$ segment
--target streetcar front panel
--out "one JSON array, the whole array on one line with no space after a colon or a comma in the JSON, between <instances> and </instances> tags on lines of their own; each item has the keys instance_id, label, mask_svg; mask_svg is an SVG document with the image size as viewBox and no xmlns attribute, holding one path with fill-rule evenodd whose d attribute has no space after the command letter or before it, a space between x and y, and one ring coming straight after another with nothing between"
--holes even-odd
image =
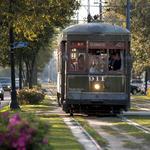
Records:
<instances>
[{"instance_id":1,"label":"streetcar front panel","mask_svg":"<svg viewBox=\"0 0 150 150\"><path fill-rule=\"evenodd\" d=\"M79 102L84 104L88 103L99 102L105 104L109 104L113 103L114 104L115 102L119 104L120 104L120 102L124 100L124 102L125 104L128 97L128 96L126 93L126 81L125 76L119 75L121 76L111 76L105 75L101 76L95 75L72 75L68 75L68 86L67 99L75 103L79 103Z\"/></svg>"}]
</instances>

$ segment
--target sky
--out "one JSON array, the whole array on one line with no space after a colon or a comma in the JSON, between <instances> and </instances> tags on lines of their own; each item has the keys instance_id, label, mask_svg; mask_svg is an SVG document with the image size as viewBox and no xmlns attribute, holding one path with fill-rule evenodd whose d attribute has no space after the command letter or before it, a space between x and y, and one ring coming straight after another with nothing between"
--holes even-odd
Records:
<instances>
[{"instance_id":1,"label":"sky","mask_svg":"<svg viewBox=\"0 0 150 150\"><path fill-rule=\"evenodd\" d=\"M88 0L81 0L81 6L79 10L80 11L76 11L78 12L78 17L80 22L82 21L80 20L85 20L86 17L87 19L88 9ZM89 0L90 2L90 14L93 16L97 14L99 14L99 0ZM77 19L77 15L76 15L74 19Z\"/></svg>"}]
</instances>

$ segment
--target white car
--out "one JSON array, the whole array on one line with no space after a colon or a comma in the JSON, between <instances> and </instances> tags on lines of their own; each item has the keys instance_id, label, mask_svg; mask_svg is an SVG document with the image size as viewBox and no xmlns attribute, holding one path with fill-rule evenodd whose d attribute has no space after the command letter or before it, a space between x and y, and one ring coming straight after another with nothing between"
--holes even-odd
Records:
<instances>
[{"instance_id":1,"label":"white car","mask_svg":"<svg viewBox=\"0 0 150 150\"><path fill-rule=\"evenodd\" d=\"M147 83L147 88L150 88L150 80L148 80Z\"/></svg>"},{"instance_id":2,"label":"white car","mask_svg":"<svg viewBox=\"0 0 150 150\"><path fill-rule=\"evenodd\" d=\"M133 86L136 86L138 88L139 92L138 93L144 94L145 92L145 82L141 81L143 80L137 79L132 79L130 84Z\"/></svg>"}]
</instances>

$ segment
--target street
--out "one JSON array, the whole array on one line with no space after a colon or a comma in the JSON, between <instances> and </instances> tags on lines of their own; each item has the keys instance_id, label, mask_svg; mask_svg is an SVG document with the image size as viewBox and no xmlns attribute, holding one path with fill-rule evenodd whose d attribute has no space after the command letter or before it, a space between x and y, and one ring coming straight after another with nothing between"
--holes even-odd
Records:
<instances>
[{"instance_id":1,"label":"street","mask_svg":"<svg viewBox=\"0 0 150 150\"><path fill-rule=\"evenodd\" d=\"M5 90L4 96L4 100L2 101L0 101L0 108L5 106L9 104L11 99L11 97L10 92L6 91Z\"/></svg>"}]
</instances>

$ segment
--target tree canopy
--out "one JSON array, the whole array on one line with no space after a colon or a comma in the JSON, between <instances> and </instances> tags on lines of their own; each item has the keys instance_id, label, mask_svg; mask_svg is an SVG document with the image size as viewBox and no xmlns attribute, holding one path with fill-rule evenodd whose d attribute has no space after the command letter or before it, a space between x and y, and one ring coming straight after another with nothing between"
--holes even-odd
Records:
<instances>
[{"instance_id":1,"label":"tree canopy","mask_svg":"<svg viewBox=\"0 0 150 150\"><path fill-rule=\"evenodd\" d=\"M132 8L131 15L132 15L131 19L132 23L131 25L132 39L132 53L134 57L134 70L137 72L141 71L147 67L150 67L150 41L150 20L149 22L150 16L150 0L133 0L132 3Z\"/></svg>"},{"instance_id":2,"label":"tree canopy","mask_svg":"<svg viewBox=\"0 0 150 150\"><path fill-rule=\"evenodd\" d=\"M13 26L13 30L15 41L23 41L28 42L28 46L27 48L15 49L16 59L18 62L21 54L23 59L23 60L28 66L33 67L37 58L37 57L41 57L42 55L38 55L39 53L43 54L43 57L46 56L50 56L52 51L50 45L51 41L52 42L51 38L52 39L56 33L56 28L62 28L69 24L71 22L71 18L73 15L76 9L78 9L79 5L78 1L76 0L40 0L1 0L0 3L0 54L1 52L0 59L0 66L4 66L9 64L9 36L8 38L9 33L9 29L10 25ZM38 59L43 61L37 63L42 63L46 61L48 61L48 59ZM43 65L38 65L41 66Z\"/></svg>"},{"instance_id":3,"label":"tree canopy","mask_svg":"<svg viewBox=\"0 0 150 150\"><path fill-rule=\"evenodd\" d=\"M146 67L150 67L150 41L150 16L150 0L130 0L131 4L131 28L131 51L133 58L133 68L134 72L139 73L141 73L145 68ZM116 21L117 20L118 21L114 22L125 27L125 22L122 23L121 22L126 20L126 8L127 0L110 0L112 1L108 1L108 5L110 6L110 12L106 13L106 19L112 20L114 17ZM112 6L120 6L118 7L111 7ZM119 22L120 20L120 24Z\"/></svg>"}]
</instances>

